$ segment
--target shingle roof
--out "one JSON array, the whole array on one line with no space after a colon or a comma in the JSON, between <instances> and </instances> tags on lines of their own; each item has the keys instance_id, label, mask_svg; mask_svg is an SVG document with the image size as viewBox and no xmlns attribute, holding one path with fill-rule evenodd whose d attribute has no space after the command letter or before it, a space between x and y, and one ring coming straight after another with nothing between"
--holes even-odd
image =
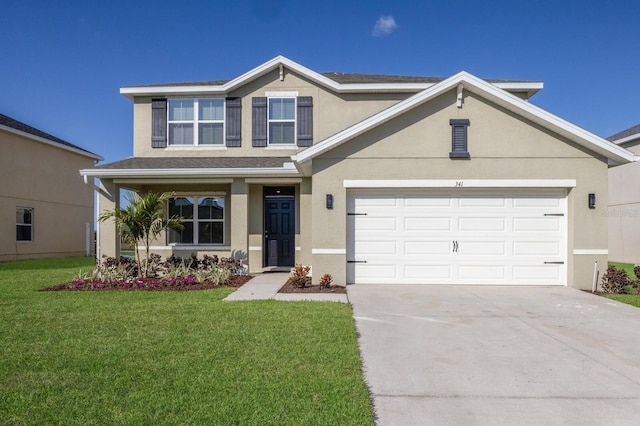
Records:
<instances>
[{"instance_id":1,"label":"shingle roof","mask_svg":"<svg viewBox=\"0 0 640 426\"><path fill-rule=\"evenodd\" d=\"M290 157L135 157L97 166L95 169L202 169L249 168L276 168L283 167L283 164L291 161Z\"/></svg>"},{"instance_id":2,"label":"shingle roof","mask_svg":"<svg viewBox=\"0 0 640 426\"><path fill-rule=\"evenodd\" d=\"M614 142L637 134L640 139L640 124L625 130L624 130L606 138L608 140L612 142Z\"/></svg>"},{"instance_id":3,"label":"shingle roof","mask_svg":"<svg viewBox=\"0 0 640 426\"><path fill-rule=\"evenodd\" d=\"M0 113L0 125L8 127L22 132L64 145L68 147L83 151L94 156L98 155L87 150L61 139L42 131L10 117Z\"/></svg>"},{"instance_id":4,"label":"shingle roof","mask_svg":"<svg viewBox=\"0 0 640 426\"><path fill-rule=\"evenodd\" d=\"M320 74L340 84L378 84L401 83L437 83L446 79L442 77L418 76L385 75L373 74L345 73L337 72L324 72ZM185 82L175 83L153 84L130 86L123 87L156 87L175 86L179 87L194 86L214 86L223 85L232 80L215 80L213 81ZM506 83L529 82L524 80L512 80L486 79L491 83Z\"/></svg>"}]
</instances>

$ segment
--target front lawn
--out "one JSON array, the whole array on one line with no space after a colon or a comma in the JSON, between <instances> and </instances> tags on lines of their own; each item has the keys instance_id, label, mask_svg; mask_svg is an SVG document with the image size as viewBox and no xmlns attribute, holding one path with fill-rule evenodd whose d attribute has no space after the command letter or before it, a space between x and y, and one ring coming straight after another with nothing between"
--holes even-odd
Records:
<instances>
[{"instance_id":1,"label":"front lawn","mask_svg":"<svg viewBox=\"0 0 640 426\"><path fill-rule=\"evenodd\" d=\"M350 305L331 303L258 301L252 302L222 302L233 289L225 288L201 291L177 292L120 291L106 292L37 292L42 288L71 280L78 270L92 267L92 259L71 258L0 263L0 424L373 424L371 405L363 379Z\"/></svg>"}]
</instances>

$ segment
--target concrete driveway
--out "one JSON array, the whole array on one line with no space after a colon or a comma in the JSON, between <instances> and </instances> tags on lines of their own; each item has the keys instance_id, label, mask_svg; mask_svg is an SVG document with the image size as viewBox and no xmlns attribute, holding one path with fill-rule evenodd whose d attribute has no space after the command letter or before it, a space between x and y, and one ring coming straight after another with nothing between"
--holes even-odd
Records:
<instances>
[{"instance_id":1,"label":"concrete driveway","mask_svg":"<svg viewBox=\"0 0 640 426\"><path fill-rule=\"evenodd\" d=\"M569 288L529 287L355 285L348 287L348 295L353 307L366 379L372 394L379 425L640 425L640 309Z\"/></svg>"}]
</instances>

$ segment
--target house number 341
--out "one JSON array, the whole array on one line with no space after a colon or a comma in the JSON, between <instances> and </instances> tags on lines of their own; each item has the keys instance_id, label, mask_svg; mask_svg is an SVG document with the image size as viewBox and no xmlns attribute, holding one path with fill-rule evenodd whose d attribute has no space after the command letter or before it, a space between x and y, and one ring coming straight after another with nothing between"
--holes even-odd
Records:
<instances>
[{"instance_id":1,"label":"house number 341","mask_svg":"<svg viewBox=\"0 0 640 426\"><path fill-rule=\"evenodd\" d=\"M455 183L455 187L463 187L463 181L456 181Z\"/></svg>"}]
</instances>

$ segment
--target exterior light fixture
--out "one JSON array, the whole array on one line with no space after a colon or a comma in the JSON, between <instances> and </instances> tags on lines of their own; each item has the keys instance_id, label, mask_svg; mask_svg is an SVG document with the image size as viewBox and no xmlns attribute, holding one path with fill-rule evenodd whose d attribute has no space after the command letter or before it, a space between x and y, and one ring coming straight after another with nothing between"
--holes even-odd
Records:
<instances>
[{"instance_id":1,"label":"exterior light fixture","mask_svg":"<svg viewBox=\"0 0 640 426\"><path fill-rule=\"evenodd\" d=\"M330 210L333 209L333 195L331 194L326 194L326 208Z\"/></svg>"},{"instance_id":2,"label":"exterior light fixture","mask_svg":"<svg viewBox=\"0 0 640 426\"><path fill-rule=\"evenodd\" d=\"M596 207L596 198L595 193L589 193L588 196L588 205L589 209L595 209Z\"/></svg>"}]
</instances>

